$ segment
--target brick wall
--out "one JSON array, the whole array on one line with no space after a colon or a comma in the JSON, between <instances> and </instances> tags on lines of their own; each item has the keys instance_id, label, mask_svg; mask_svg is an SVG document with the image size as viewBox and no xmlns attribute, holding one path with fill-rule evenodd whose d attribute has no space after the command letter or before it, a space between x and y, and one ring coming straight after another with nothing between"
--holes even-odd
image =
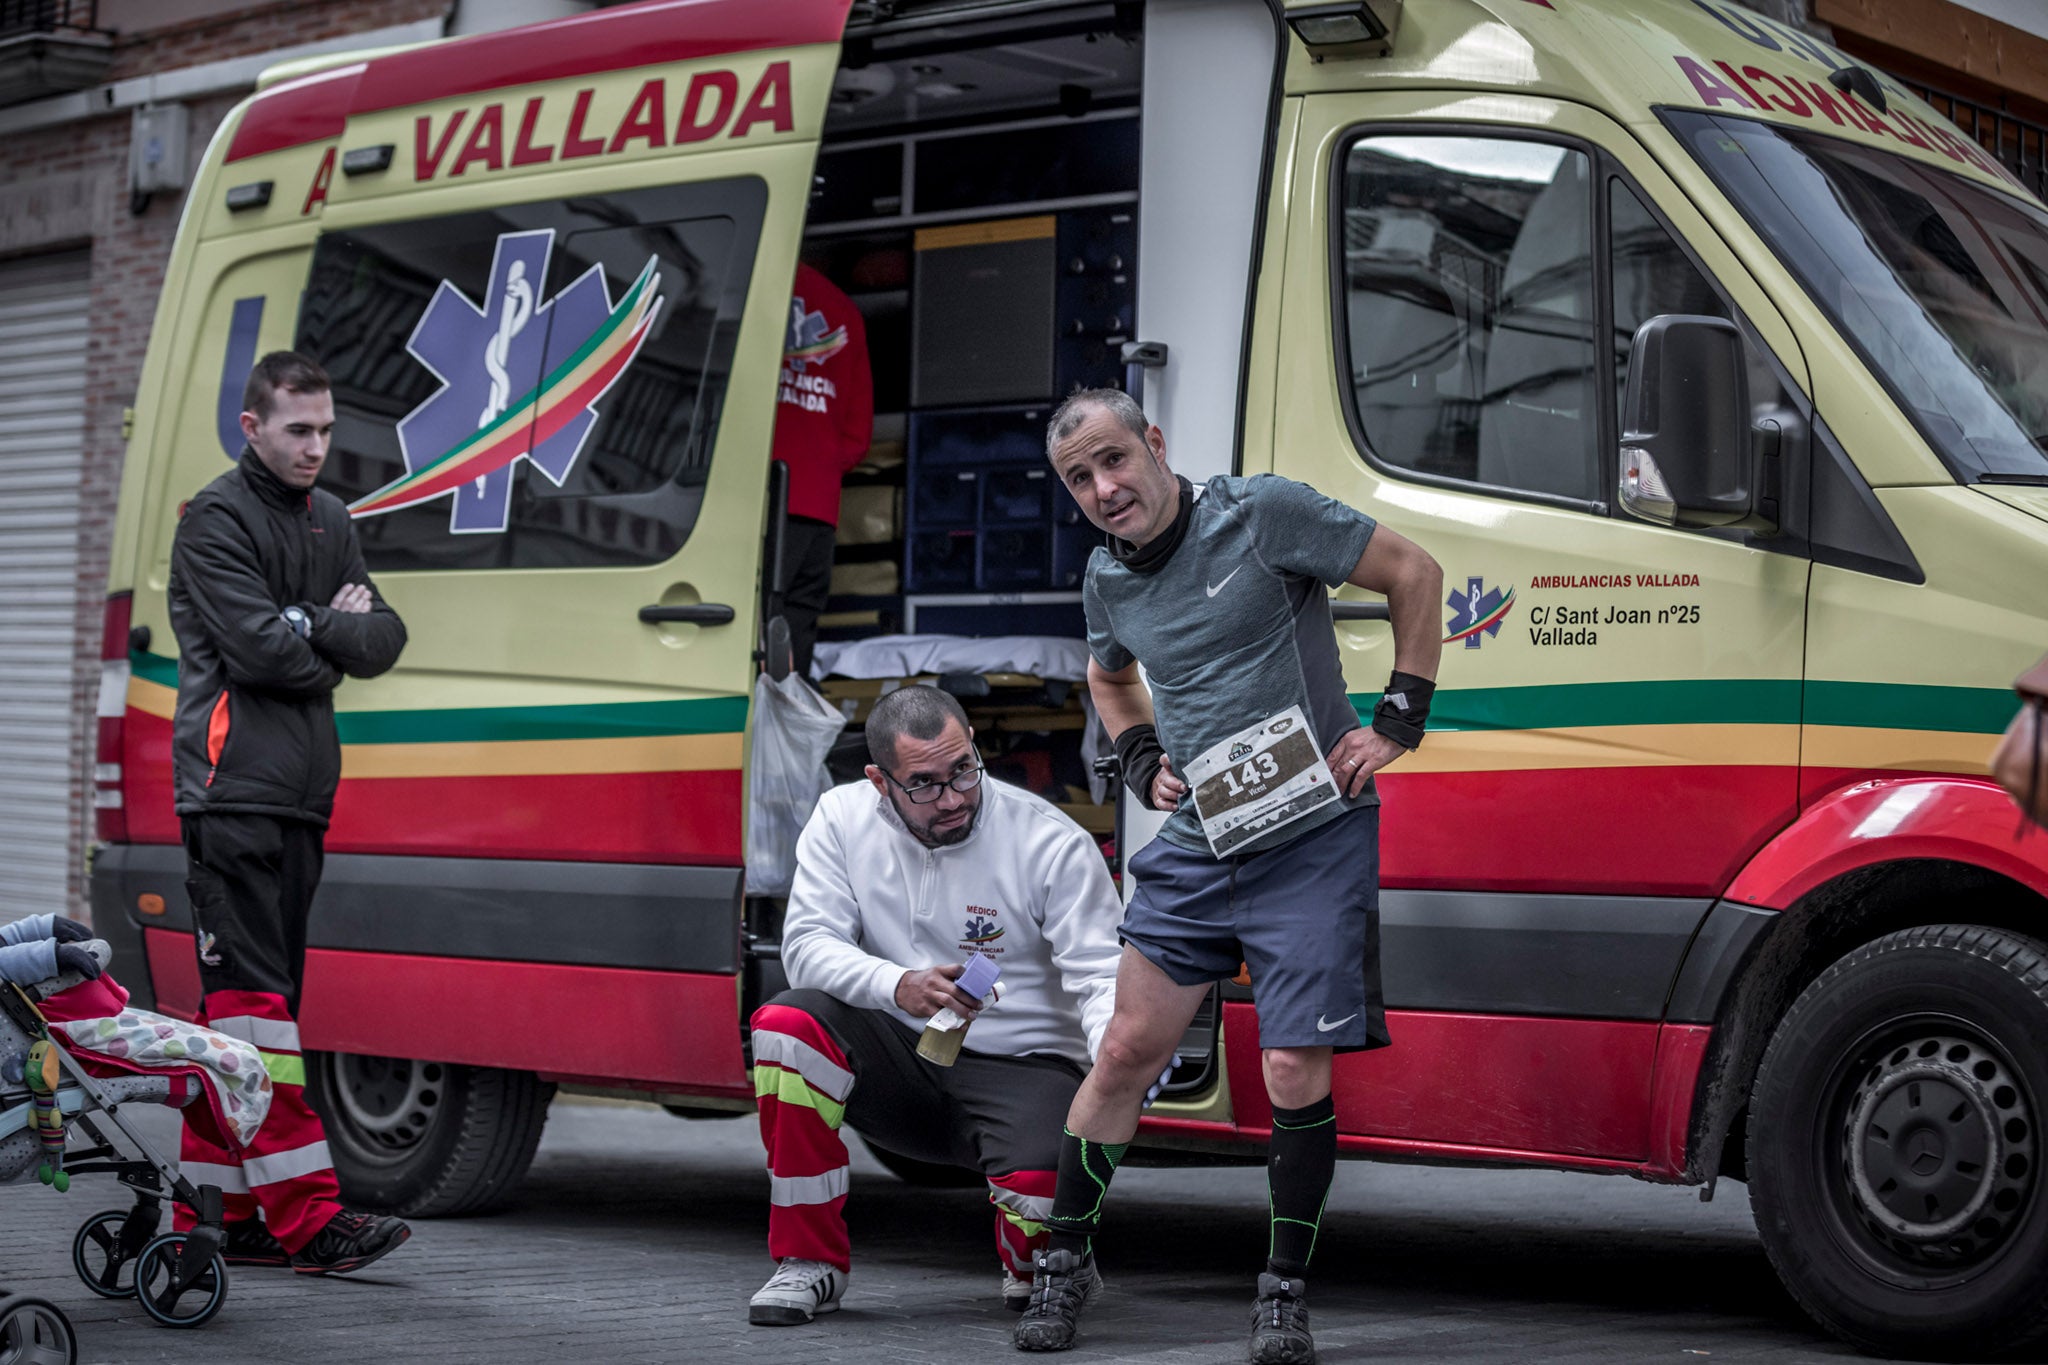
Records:
<instances>
[{"instance_id":1,"label":"brick wall","mask_svg":"<svg viewBox=\"0 0 2048 1365\"><path fill-rule=\"evenodd\" d=\"M139 213L132 212L126 188L131 114L120 112L0 138L0 258L89 246L91 254L89 372L81 496L75 665L72 914L85 912L83 856L90 838L96 702L106 577L125 445L123 411L132 404L184 195L159 195ZM217 17L118 39L112 79L177 69L444 15L448 0L283 0L243 7ZM191 102L189 163L196 167L213 133L244 91Z\"/></svg>"},{"instance_id":2,"label":"brick wall","mask_svg":"<svg viewBox=\"0 0 2048 1365\"><path fill-rule=\"evenodd\" d=\"M274 0L270 3L246 5L208 18L116 38L110 80L186 67L447 15L452 0Z\"/></svg>"}]
</instances>

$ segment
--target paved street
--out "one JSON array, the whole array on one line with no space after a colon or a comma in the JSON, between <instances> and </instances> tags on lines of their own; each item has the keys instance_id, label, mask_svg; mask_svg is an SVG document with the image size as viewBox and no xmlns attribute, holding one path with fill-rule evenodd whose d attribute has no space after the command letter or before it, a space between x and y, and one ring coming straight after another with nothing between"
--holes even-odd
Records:
<instances>
[{"instance_id":1,"label":"paved street","mask_svg":"<svg viewBox=\"0 0 2048 1365\"><path fill-rule=\"evenodd\" d=\"M858 1152L851 1211L857 1265L845 1311L805 1329L749 1328L744 1300L765 1276L765 1181L752 1120L684 1121L645 1106L558 1102L520 1206L502 1217L418 1224L413 1242L361 1278L311 1282L277 1271L238 1270L221 1316L197 1332L157 1328L134 1305L94 1299L70 1272L69 1239L87 1214L116 1203L109 1181L82 1182L61 1198L38 1184L0 1188L0 1285L56 1299L78 1325L81 1362L307 1362L650 1362L712 1357L816 1362L1008 1361L1011 1316L1000 1307L985 1204L975 1193L914 1191ZM1776 1284L1751 1227L1743 1186L1724 1183L1715 1202L1623 1179L1352 1164L1341 1166L1310 1284L1323 1362L1819 1361L1857 1358L1807 1324ZM1242 1360L1242 1321L1265 1238L1262 1170L1127 1170L1119 1174L1102 1258L1111 1288L1089 1317L1074 1361L1227 1362ZM144 1119L175 1152L175 1116L152 1109Z\"/></svg>"}]
</instances>

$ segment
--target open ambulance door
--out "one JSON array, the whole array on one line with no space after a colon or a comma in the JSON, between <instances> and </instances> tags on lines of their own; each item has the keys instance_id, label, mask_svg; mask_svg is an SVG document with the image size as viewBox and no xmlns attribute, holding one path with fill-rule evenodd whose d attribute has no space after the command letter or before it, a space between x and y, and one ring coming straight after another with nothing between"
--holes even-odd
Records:
<instances>
[{"instance_id":1,"label":"open ambulance door","mask_svg":"<svg viewBox=\"0 0 2048 1365\"><path fill-rule=\"evenodd\" d=\"M152 577L167 564L174 508L234 458L214 435L215 377L231 403L258 348L295 345L330 369L338 423L322 485L350 504L370 572L409 628L398 668L335 694L343 761L324 882L310 919L302 1029L313 1089L345 1187L409 1212L469 1210L512 1189L537 1140L548 1080L751 1105L739 1017L745 738L758 641L771 445L796 262L849 0L672 0L399 51L267 85L218 137L185 230L201 240L189 293L209 325L191 328L196 393L155 475L175 485L150 515ZM199 1005L181 850L169 842L123 846L107 883L123 906L159 905L144 924L157 997L176 1012ZM155 673L165 713L177 678L170 630L157 631ZM269 271L252 291L235 263L256 260Z\"/></svg>"}]
</instances>

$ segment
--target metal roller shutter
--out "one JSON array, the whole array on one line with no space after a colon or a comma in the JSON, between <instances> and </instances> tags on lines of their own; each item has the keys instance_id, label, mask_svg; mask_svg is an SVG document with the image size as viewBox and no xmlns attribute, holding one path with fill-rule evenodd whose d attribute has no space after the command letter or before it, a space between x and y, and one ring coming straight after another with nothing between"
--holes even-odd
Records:
<instances>
[{"instance_id":1,"label":"metal roller shutter","mask_svg":"<svg viewBox=\"0 0 2048 1365\"><path fill-rule=\"evenodd\" d=\"M80 490L85 413L89 272L87 255L78 253L0 265L0 923L32 912L65 912L75 824L72 796L75 726L73 698Z\"/></svg>"}]
</instances>

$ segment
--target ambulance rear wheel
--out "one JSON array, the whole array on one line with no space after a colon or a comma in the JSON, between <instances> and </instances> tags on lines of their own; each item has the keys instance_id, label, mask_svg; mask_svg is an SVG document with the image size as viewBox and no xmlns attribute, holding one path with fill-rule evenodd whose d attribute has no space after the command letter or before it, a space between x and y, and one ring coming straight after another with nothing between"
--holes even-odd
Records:
<instances>
[{"instance_id":1,"label":"ambulance rear wheel","mask_svg":"<svg viewBox=\"0 0 2048 1365\"><path fill-rule=\"evenodd\" d=\"M345 1200L354 1206L413 1217L454 1216L493 1211L511 1201L533 1158L555 1088L527 1072L358 1055L309 1053L307 1090L325 1125L329 1147Z\"/></svg>"},{"instance_id":2,"label":"ambulance rear wheel","mask_svg":"<svg viewBox=\"0 0 2048 1365\"><path fill-rule=\"evenodd\" d=\"M1751 1095L1748 1148L1750 1196L1761 1240L1786 1288L1819 1323L1864 1351L1926 1359L1981 1358L2048 1340L2048 1197L2039 1174L2048 1155L2039 1127L2048 1117L2048 945L2022 935L1976 926L1942 925L1903 930L1860 947L1833 964L1799 996L1772 1036Z\"/></svg>"}]
</instances>

